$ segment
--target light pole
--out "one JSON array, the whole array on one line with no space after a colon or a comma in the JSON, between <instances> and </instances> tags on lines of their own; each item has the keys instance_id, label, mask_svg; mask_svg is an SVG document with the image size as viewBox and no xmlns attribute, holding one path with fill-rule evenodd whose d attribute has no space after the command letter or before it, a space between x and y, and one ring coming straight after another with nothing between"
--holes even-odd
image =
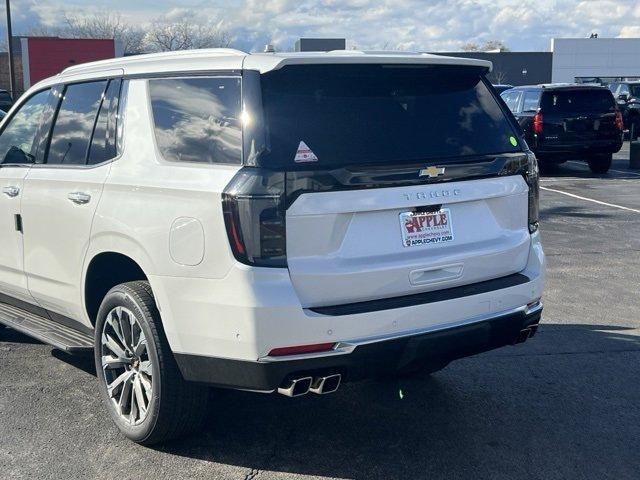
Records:
<instances>
[{"instance_id":1,"label":"light pole","mask_svg":"<svg viewBox=\"0 0 640 480\"><path fill-rule=\"evenodd\" d=\"M9 77L10 93L13 98L15 94L15 87L14 66L13 55L12 32L11 19L10 4L10 0L6 0L6 9L7 25L8 55L9 73Z\"/></svg>"}]
</instances>

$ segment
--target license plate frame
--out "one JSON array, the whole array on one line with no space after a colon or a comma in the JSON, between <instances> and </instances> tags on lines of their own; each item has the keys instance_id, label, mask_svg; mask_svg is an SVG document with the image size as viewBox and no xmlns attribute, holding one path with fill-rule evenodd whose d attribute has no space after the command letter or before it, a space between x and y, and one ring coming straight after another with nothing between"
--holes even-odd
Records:
<instances>
[{"instance_id":1,"label":"license plate frame","mask_svg":"<svg viewBox=\"0 0 640 480\"><path fill-rule=\"evenodd\" d=\"M424 246L432 246L454 241L454 234L451 210L450 208L442 208L434 212L408 211L400 212L399 217L402 244L404 248L410 248Z\"/></svg>"}]
</instances>

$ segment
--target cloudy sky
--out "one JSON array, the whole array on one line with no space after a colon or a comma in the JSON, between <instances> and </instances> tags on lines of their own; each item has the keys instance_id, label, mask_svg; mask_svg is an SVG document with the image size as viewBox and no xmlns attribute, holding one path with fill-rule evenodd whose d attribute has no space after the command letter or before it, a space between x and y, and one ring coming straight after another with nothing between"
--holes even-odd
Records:
<instances>
[{"instance_id":1,"label":"cloudy sky","mask_svg":"<svg viewBox=\"0 0 640 480\"><path fill-rule=\"evenodd\" d=\"M348 38L356 47L364 49L396 49L426 51L458 50L466 41L479 43L492 39L502 40L513 50L548 50L552 37L584 37L595 31L602 37L640 37L640 0L359 0L146 0L12 0L14 33L20 34L37 25L55 26L61 23L65 11L80 15L89 15L108 10L120 12L125 20L138 24L145 24L158 17L176 18L187 16L223 24L234 38L233 46L247 50L261 49L265 43L274 43L278 49L291 49L295 40L301 36L310 37L335 36ZM4 19L4 1L2 13Z\"/></svg>"}]
</instances>

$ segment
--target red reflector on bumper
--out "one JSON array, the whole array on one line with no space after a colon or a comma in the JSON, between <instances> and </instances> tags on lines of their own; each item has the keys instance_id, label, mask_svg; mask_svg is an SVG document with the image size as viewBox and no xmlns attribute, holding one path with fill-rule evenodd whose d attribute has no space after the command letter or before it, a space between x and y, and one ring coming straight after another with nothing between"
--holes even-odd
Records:
<instances>
[{"instance_id":1,"label":"red reflector on bumper","mask_svg":"<svg viewBox=\"0 0 640 480\"><path fill-rule=\"evenodd\" d=\"M274 349L269 352L269 356L280 356L293 355L318 352L329 351L334 347L335 343L322 343L320 344L315 344L298 346L284 347Z\"/></svg>"}]
</instances>

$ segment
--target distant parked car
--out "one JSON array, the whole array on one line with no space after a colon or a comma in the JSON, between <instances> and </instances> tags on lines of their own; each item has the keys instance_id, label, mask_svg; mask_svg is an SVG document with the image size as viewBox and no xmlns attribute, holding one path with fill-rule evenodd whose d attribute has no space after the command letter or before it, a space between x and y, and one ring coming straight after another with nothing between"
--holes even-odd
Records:
<instances>
[{"instance_id":1,"label":"distant parked car","mask_svg":"<svg viewBox=\"0 0 640 480\"><path fill-rule=\"evenodd\" d=\"M624 126L625 130L629 130L630 134L633 128L634 135L634 139L640 137L640 81L612 82L609 87L617 102L618 106L622 113Z\"/></svg>"},{"instance_id":2,"label":"distant parked car","mask_svg":"<svg viewBox=\"0 0 640 480\"><path fill-rule=\"evenodd\" d=\"M525 139L532 151L536 154L542 168L572 160L586 160L592 172L602 174L609 170L612 160L612 154L620 150L622 143L623 120L612 94L606 87L591 85L567 84L551 84L547 85L524 86L505 91L501 96L518 121L524 133Z\"/></svg>"},{"instance_id":3,"label":"distant parked car","mask_svg":"<svg viewBox=\"0 0 640 480\"><path fill-rule=\"evenodd\" d=\"M492 85L498 94L500 94L505 91L513 88L513 85L505 84L494 84L496 85Z\"/></svg>"},{"instance_id":4,"label":"distant parked car","mask_svg":"<svg viewBox=\"0 0 640 480\"><path fill-rule=\"evenodd\" d=\"M4 112L6 112L10 109L13 104L13 99L8 91L0 89L0 110Z\"/></svg>"}]
</instances>

